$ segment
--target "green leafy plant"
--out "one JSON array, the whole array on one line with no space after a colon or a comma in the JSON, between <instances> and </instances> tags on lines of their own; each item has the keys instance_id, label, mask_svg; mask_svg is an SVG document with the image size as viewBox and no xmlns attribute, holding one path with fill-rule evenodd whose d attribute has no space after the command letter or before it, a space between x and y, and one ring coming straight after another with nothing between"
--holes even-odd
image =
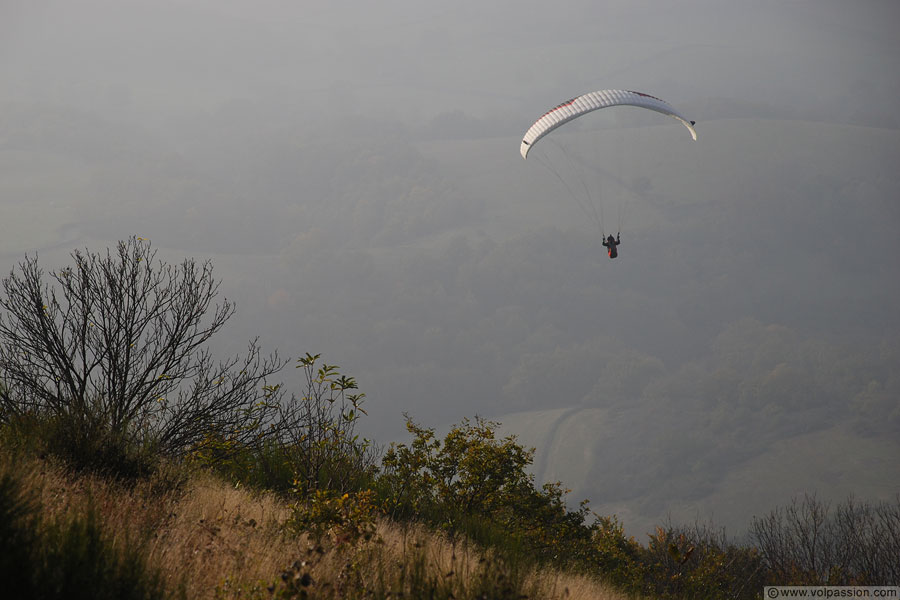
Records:
<instances>
[{"instance_id":1,"label":"green leafy plant","mask_svg":"<svg viewBox=\"0 0 900 600\"><path fill-rule=\"evenodd\" d=\"M307 354L298 360L297 367L304 373L305 387L302 394L293 396L279 407L278 422L279 439L287 462L294 472L294 488L301 487L307 494L316 490L359 491L370 486L377 470L376 463L377 453L371 442L357 434L356 428L361 416L367 414L364 408L365 394L359 392L355 378L343 374L338 366L320 362L320 355Z\"/></svg>"},{"instance_id":2,"label":"green leafy plant","mask_svg":"<svg viewBox=\"0 0 900 600\"><path fill-rule=\"evenodd\" d=\"M570 561L590 551L592 528L584 524L589 511L585 501L575 511L567 508L564 499L567 492L559 482L537 487L527 469L532 463L534 450L522 447L514 436L499 438L496 434L498 423L479 418L472 421L465 419L450 430L443 440L437 440L433 430L419 426L407 417L407 430L415 436L410 444L394 444L387 450L382 461L383 474L378 480L386 513L402 518L423 518L453 534L462 533L490 546L504 546L509 553L525 555L540 560Z\"/></svg>"},{"instance_id":3,"label":"green leafy plant","mask_svg":"<svg viewBox=\"0 0 900 600\"><path fill-rule=\"evenodd\" d=\"M308 494L302 484L298 482L297 492L302 498L291 506L291 516L285 526L296 533L306 533L318 544L329 542L334 543L337 547L354 546L358 543L376 540L376 520L379 513L375 499L375 492L368 490L356 493L339 495L331 490L316 490Z\"/></svg>"}]
</instances>

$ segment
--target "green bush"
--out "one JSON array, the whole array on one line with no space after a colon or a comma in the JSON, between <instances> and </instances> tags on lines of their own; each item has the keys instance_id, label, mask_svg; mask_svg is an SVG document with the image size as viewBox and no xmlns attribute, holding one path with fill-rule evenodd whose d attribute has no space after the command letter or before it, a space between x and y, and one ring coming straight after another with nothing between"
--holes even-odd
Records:
<instances>
[{"instance_id":1,"label":"green bush","mask_svg":"<svg viewBox=\"0 0 900 600\"><path fill-rule=\"evenodd\" d=\"M501 549L507 557L522 555L532 559L552 561L558 566L581 561L591 553L592 528L584 523L589 511L583 502L577 510L568 510L564 501L565 491L559 483L549 483L538 489L527 469L532 463L534 450L521 447L514 436L499 439L496 435L497 423L478 418L474 422L467 419L452 428L443 440L436 439L433 430L419 426L407 418L407 429L415 436L410 444L393 444L384 455L378 489L386 512L395 518L424 520L453 534L462 534L486 546Z\"/></svg>"},{"instance_id":2,"label":"green bush","mask_svg":"<svg viewBox=\"0 0 900 600\"><path fill-rule=\"evenodd\" d=\"M294 472L295 487L302 486L308 494L318 490L332 490L340 493L357 492L371 487L377 470L377 453L370 441L355 432L360 419L367 414L363 406L366 394L357 392L358 386L355 378L343 374L338 366L319 361L320 355L307 354L297 361L296 367L304 374L305 384L299 395L294 395L280 406L277 427L285 457Z\"/></svg>"},{"instance_id":3,"label":"green bush","mask_svg":"<svg viewBox=\"0 0 900 600\"><path fill-rule=\"evenodd\" d=\"M272 440L250 446L224 439L220 436L212 434L189 455L189 463L201 466L215 473L232 484L249 487L253 489L271 491L286 495L293 489L295 473L292 467L285 447Z\"/></svg>"},{"instance_id":4,"label":"green bush","mask_svg":"<svg viewBox=\"0 0 900 600\"><path fill-rule=\"evenodd\" d=\"M710 527L697 524L692 527L678 527L674 526L658 527L655 533L651 535L644 556L646 578L645 593L667 598L693 598L715 600L742 598L756 598L766 582L766 572L760 554L755 548L738 545L728 540L723 531L717 531Z\"/></svg>"},{"instance_id":5,"label":"green bush","mask_svg":"<svg viewBox=\"0 0 900 600\"><path fill-rule=\"evenodd\" d=\"M608 582L630 593L639 593L643 588L648 569L644 562L645 550L633 537L626 537L623 525L614 517L598 517L593 529L592 538L593 554L586 562Z\"/></svg>"},{"instance_id":6,"label":"green bush","mask_svg":"<svg viewBox=\"0 0 900 600\"><path fill-rule=\"evenodd\" d=\"M301 484L297 489L299 500L291 506L291 516L286 523L286 527L296 533L308 533L315 542L321 545L327 541L342 546L355 546L359 541L367 542L376 540L376 521L378 513L374 492L368 490L358 493L341 495L329 490L318 490L311 494L306 491Z\"/></svg>"},{"instance_id":7,"label":"green bush","mask_svg":"<svg viewBox=\"0 0 900 600\"><path fill-rule=\"evenodd\" d=\"M358 420L367 413L362 407L366 394L352 393L358 388L355 379L341 373L338 366L319 362L320 355L307 354L298 360L297 368L303 370L306 384L300 393L279 404L275 420L268 425L277 434L249 445L236 437L213 431L195 445L190 455L193 462L207 467L232 482L281 493L295 499L300 489L304 495L314 495L316 491L325 490L340 494L361 492L375 486L377 453L370 441L359 436L355 430ZM280 393L280 386L269 389L274 394Z\"/></svg>"},{"instance_id":8,"label":"green bush","mask_svg":"<svg viewBox=\"0 0 900 600\"><path fill-rule=\"evenodd\" d=\"M101 420L87 418L83 415L40 413L31 412L18 415L10 415L0 427L0 442L9 452L22 452L33 455L51 454L63 460L69 468L79 472L86 471L121 479L135 479L155 472L160 464L160 457L151 443L126 436L108 429Z\"/></svg>"}]
</instances>

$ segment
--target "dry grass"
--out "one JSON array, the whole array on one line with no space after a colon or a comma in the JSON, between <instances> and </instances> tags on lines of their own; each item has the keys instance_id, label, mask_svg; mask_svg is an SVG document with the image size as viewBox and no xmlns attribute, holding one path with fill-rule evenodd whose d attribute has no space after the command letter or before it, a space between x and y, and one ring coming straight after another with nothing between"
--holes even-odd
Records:
<instances>
[{"instance_id":1,"label":"dry grass","mask_svg":"<svg viewBox=\"0 0 900 600\"><path fill-rule=\"evenodd\" d=\"M411 557L419 557L430 577L443 581L452 581L458 598L468 590L471 580L492 567L492 558L468 544L452 541L421 528L383 521L378 524L378 542L352 548L333 544L315 549L308 539L285 534L281 526L289 515L289 506L281 499L232 487L206 474L194 474L175 492L150 481L128 487L91 476L73 477L51 462L37 459L17 466L28 487L36 492L45 511L56 514L71 511L84 511L90 501L101 516L105 531L121 544L145 544L150 564L162 570L169 586L191 599L270 598L269 585L280 584L282 574L309 573L320 590L331 589L326 596L341 597L340 583L349 581L348 573L374 587L377 581L397 581L402 569L408 569ZM542 598L597 599L620 600L625 596L585 577L545 569L521 574L528 588L539 590Z\"/></svg>"},{"instance_id":2,"label":"dry grass","mask_svg":"<svg viewBox=\"0 0 900 600\"><path fill-rule=\"evenodd\" d=\"M426 529L384 522L379 525L379 533L384 543L384 556L398 557L409 553L411 547L423 552L428 559L428 566L435 573L445 576L449 573L459 574L464 582L476 577L482 568L490 568L492 559L480 549L464 542L454 541ZM596 580L582 575L568 573L548 568L530 569L523 575L525 587L539 590L541 598L551 599L594 600L623 600L627 596L602 584Z\"/></svg>"},{"instance_id":3,"label":"dry grass","mask_svg":"<svg viewBox=\"0 0 900 600\"><path fill-rule=\"evenodd\" d=\"M237 582L248 587L261 582L272 582L290 561L306 547L305 540L292 539L282 535L280 525L289 514L286 504L271 495L253 493L231 487L205 474L195 474L181 490L159 492L151 481L128 487L93 476L72 477L62 469L48 462L36 461L39 468L26 470L28 487L38 491L44 509L51 513L85 510L89 499L102 518L104 528L116 541L129 544L144 543L151 563L162 570L171 587L183 586L187 598L213 598L217 587L234 587L228 582Z\"/></svg>"}]
</instances>

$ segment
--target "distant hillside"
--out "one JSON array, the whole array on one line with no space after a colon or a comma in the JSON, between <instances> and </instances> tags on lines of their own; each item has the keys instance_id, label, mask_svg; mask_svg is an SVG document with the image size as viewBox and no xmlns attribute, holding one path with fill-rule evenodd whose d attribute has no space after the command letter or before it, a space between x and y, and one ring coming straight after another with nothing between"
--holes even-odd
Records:
<instances>
[{"instance_id":1,"label":"distant hillside","mask_svg":"<svg viewBox=\"0 0 900 600\"><path fill-rule=\"evenodd\" d=\"M724 526L730 535L744 534L754 516L762 516L777 507L789 504L792 497L814 492L819 499L835 503L853 495L859 500L889 500L897 494L900 477L900 442L894 437L864 437L842 425L777 441L757 455L729 465L721 478L712 483L703 480L702 474L691 468L686 476L677 465L670 469L651 450L661 436L692 438L692 429L702 427L703 414L685 415L685 422L694 422L694 427L675 427L667 414L645 415L636 411L589 408L577 408L515 413L495 417L503 423L504 434L516 434L523 445L536 447L535 470L538 481L563 481L572 491L569 500L573 503L587 497L598 514L616 514L626 527L626 532L640 540L670 517L674 523L691 524L697 521ZM701 457L686 455L680 460L691 461ZM637 429L634 418L647 421Z\"/></svg>"}]
</instances>

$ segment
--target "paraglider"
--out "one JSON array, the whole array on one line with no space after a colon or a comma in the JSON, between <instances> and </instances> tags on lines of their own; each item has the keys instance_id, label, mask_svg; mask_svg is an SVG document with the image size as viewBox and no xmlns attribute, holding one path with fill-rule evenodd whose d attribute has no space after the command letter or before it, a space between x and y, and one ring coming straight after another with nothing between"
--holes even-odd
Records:
<instances>
[{"instance_id":1,"label":"paraglider","mask_svg":"<svg viewBox=\"0 0 900 600\"><path fill-rule=\"evenodd\" d=\"M602 242L603 246L607 247L608 251L608 255L610 259L615 259L618 255L618 251L617 247L621 244L620 238L620 234L618 232L615 238L610 234L607 239Z\"/></svg>"},{"instance_id":2,"label":"paraglider","mask_svg":"<svg viewBox=\"0 0 900 600\"><path fill-rule=\"evenodd\" d=\"M576 97L560 104L546 112L532 124L523 137L520 146L520 153L525 160L541 139L564 124L597 110L617 106L630 106L652 110L675 119L683 124L688 130L693 140L697 140L697 134L694 128L695 121L690 120L662 99L641 92L611 89L592 92ZM606 237L602 222L602 202L598 208L585 180L579 181L580 186L574 185L545 157L544 163L563 183L572 195L598 224L603 238L603 244L606 248L610 259L618 257L619 235ZM570 156L565 146L560 146L565 163L569 163L578 179L585 177L579 170L585 161L576 159ZM619 205L619 227L621 231L623 208Z\"/></svg>"}]
</instances>

